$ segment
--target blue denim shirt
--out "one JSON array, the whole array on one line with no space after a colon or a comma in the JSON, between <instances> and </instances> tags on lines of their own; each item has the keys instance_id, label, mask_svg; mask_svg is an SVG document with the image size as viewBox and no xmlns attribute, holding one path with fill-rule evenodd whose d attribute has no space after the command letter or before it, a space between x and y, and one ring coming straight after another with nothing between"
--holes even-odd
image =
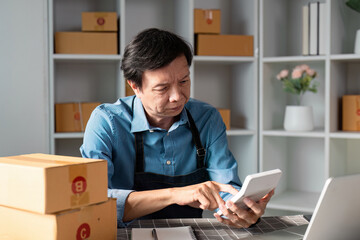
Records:
<instances>
[{"instance_id":1,"label":"blue denim shirt","mask_svg":"<svg viewBox=\"0 0 360 240\"><path fill-rule=\"evenodd\" d=\"M160 128L150 126L148 122L140 99L135 97L133 110L132 105L134 96L119 99L115 104L102 104L94 110L87 124L83 144L80 149L82 156L86 158L104 159L108 161L108 196L117 198L117 206L118 224L122 227L128 225L122 221L124 210L125 202L134 185L134 170L136 157L134 145L134 137L133 133L143 131L145 164L144 171L171 176L188 174L196 170L196 149L189 126L187 114L185 110L181 112L179 120L172 125L168 131ZM217 182L231 184L238 189L241 185L237 172L237 164L227 145L226 128L218 111L210 105L191 98L185 106L190 112L197 126L203 146L206 150L205 162L210 179ZM220 194L225 200L230 194L221 192Z\"/></svg>"}]
</instances>

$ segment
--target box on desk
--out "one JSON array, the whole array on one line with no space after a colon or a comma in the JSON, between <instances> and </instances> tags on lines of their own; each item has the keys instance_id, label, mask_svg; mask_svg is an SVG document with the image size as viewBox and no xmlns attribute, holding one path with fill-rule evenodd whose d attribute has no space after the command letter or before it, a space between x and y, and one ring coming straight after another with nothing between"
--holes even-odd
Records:
<instances>
[{"instance_id":1,"label":"box on desk","mask_svg":"<svg viewBox=\"0 0 360 240\"><path fill-rule=\"evenodd\" d=\"M221 28L221 11L218 9L194 9L194 33L207 33L220 34Z\"/></svg>"},{"instance_id":2,"label":"box on desk","mask_svg":"<svg viewBox=\"0 0 360 240\"><path fill-rule=\"evenodd\" d=\"M82 31L112 31L116 32L118 30L117 21L117 13L115 12L82 12Z\"/></svg>"},{"instance_id":3,"label":"box on desk","mask_svg":"<svg viewBox=\"0 0 360 240\"><path fill-rule=\"evenodd\" d=\"M118 54L118 48L117 33L113 32L55 32L55 53L68 54Z\"/></svg>"},{"instance_id":4,"label":"box on desk","mask_svg":"<svg viewBox=\"0 0 360 240\"><path fill-rule=\"evenodd\" d=\"M201 34L196 35L196 55L215 56L253 56L253 36L249 35L223 35Z\"/></svg>"},{"instance_id":5,"label":"box on desk","mask_svg":"<svg viewBox=\"0 0 360 240\"><path fill-rule=\"evenodd\" d=\"M81 208L60 212L53 214L41 214L8 207L0 206L0 239L47 239L51 240L86 239L98 239L111 240L116 239L117 233L116 199L108 199L107 201L100 203L91 205Z\"/></svg>"},{"instance_id":6,"label":"box on desk","mask_svg":"<svg viewBox=\"0 0 360 240\"><path fill-rule=\"evenodd\" d=\"M72 209L91 204L102 202L107 200L107 161L101 160L43 154L27 154L0 158L0 205L41 213L53 213L69 209Z\"/></svg>"},{"instance_id":7,"label":"box on desk","mask_svg":"<svg viewBox=\"0 0 360 240\"><path fill-rule=\"evenodd\" d=\"M342 130L345 131L360 131L360 95L346 95L342 97Z\"/></svg>"},{"instance_id":8,"label":"box on desk","mask_svg":"<svg viewBox=\"0 0 360 240\"><path fill-rule=\"evenodd\" d=\"M224 123L225 123L227 131L228 130L230 130L230 113L231 113L230 109L220 108L216 109L218 110L222 118Z\"/></svg>"},{"instance_id":9,"label":"box on desk","mask_svg":"<svg viewBox=\"0 0 360 240\"><path fill-rule=\"evenodd\" d=\"M101 102L84 102L82 103L59 103L55 104L55 128L56 132L81 132L85 131L86 126L92 112Z\"/></svg>"}]
</instances>

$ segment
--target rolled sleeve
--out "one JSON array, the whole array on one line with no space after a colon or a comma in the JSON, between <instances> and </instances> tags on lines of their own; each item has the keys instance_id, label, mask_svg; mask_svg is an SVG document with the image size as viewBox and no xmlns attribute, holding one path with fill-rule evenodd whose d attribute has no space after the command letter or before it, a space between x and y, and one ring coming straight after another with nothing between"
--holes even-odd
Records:
<instances>
[{"instance_id":1,"label":"rolled sleeve","mask_svg":"<svg viewBox=\"0 0 360 240\"><path fill-rule=\"evenodd\" d=\"M134 191L135 190L130 190L112 189L108 189L108 197L115 198L117 199L117 219L118 227L126 227L133 221L127 222L123 222L123 220L122 220L124 215L125 203L130 193Z\"/></svg>"}]
</instances>

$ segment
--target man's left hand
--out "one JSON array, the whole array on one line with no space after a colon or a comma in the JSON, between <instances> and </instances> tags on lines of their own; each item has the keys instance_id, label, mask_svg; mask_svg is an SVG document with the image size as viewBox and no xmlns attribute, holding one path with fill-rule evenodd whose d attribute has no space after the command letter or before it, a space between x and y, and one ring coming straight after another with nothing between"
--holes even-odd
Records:
<instances>
[{"instance_id":1,"label":"man's left hand","mask_svg":"<svg viewBox=\"0 0 360 240\"><path fill-rule=\"evenodd\" d=\"M213 214L219 222L235 227L242 228L247 228L256 223L260 217L264 214L267 203L269 202L274 193L274 189L266 195L258 202L256 202L248 198L244 198L244 202L249 209L245 209L237 207L234 203L228 200L226 203L226 206L222 204L219 207L223 214L228 219L222 218L219 214L215 213Z\"/></svg>"}]
</instances>

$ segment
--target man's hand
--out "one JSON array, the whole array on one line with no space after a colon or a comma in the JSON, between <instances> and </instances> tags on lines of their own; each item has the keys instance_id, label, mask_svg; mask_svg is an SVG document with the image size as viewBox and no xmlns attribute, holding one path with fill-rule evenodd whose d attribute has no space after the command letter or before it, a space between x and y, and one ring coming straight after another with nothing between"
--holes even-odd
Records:
<instances>
[{"instance_id":1,"label":"man's hand","mask_svg":"<svg viewBox=\"0 0 360 240\"><path fill-rule=\"evenodd\" d=\"M233 202L229 201L226 202L227 209L224 204L219 204L219 207L222 212L228 219L222 218L219 214L215 213L213 214L219 222L235 227L242 228L247 228L253 224L256 223L259 218L264 214L267 203L269 202L274 193L274 190L272 190L257 203L249 198L244 198L244 202L249 209L248 210L237 207Z\"/></svg>"},{"instance_id":2,"label":"man's hand","mask_svg":"<svg viewBox=\"0 0 360 240\"><path fill-rule=\"evenodd\" d=\"M228 184L223 184L212 181L208 181L203 183L187 186L185 187L173 188L172 191L173 198L175 203L179 205L188 205L197 208L213 210L217 208L221 205L224 205L225 203L219 194L220 191L229 193L235 195L238 191L232 186Z\"/></svg>"}]
</instances>

